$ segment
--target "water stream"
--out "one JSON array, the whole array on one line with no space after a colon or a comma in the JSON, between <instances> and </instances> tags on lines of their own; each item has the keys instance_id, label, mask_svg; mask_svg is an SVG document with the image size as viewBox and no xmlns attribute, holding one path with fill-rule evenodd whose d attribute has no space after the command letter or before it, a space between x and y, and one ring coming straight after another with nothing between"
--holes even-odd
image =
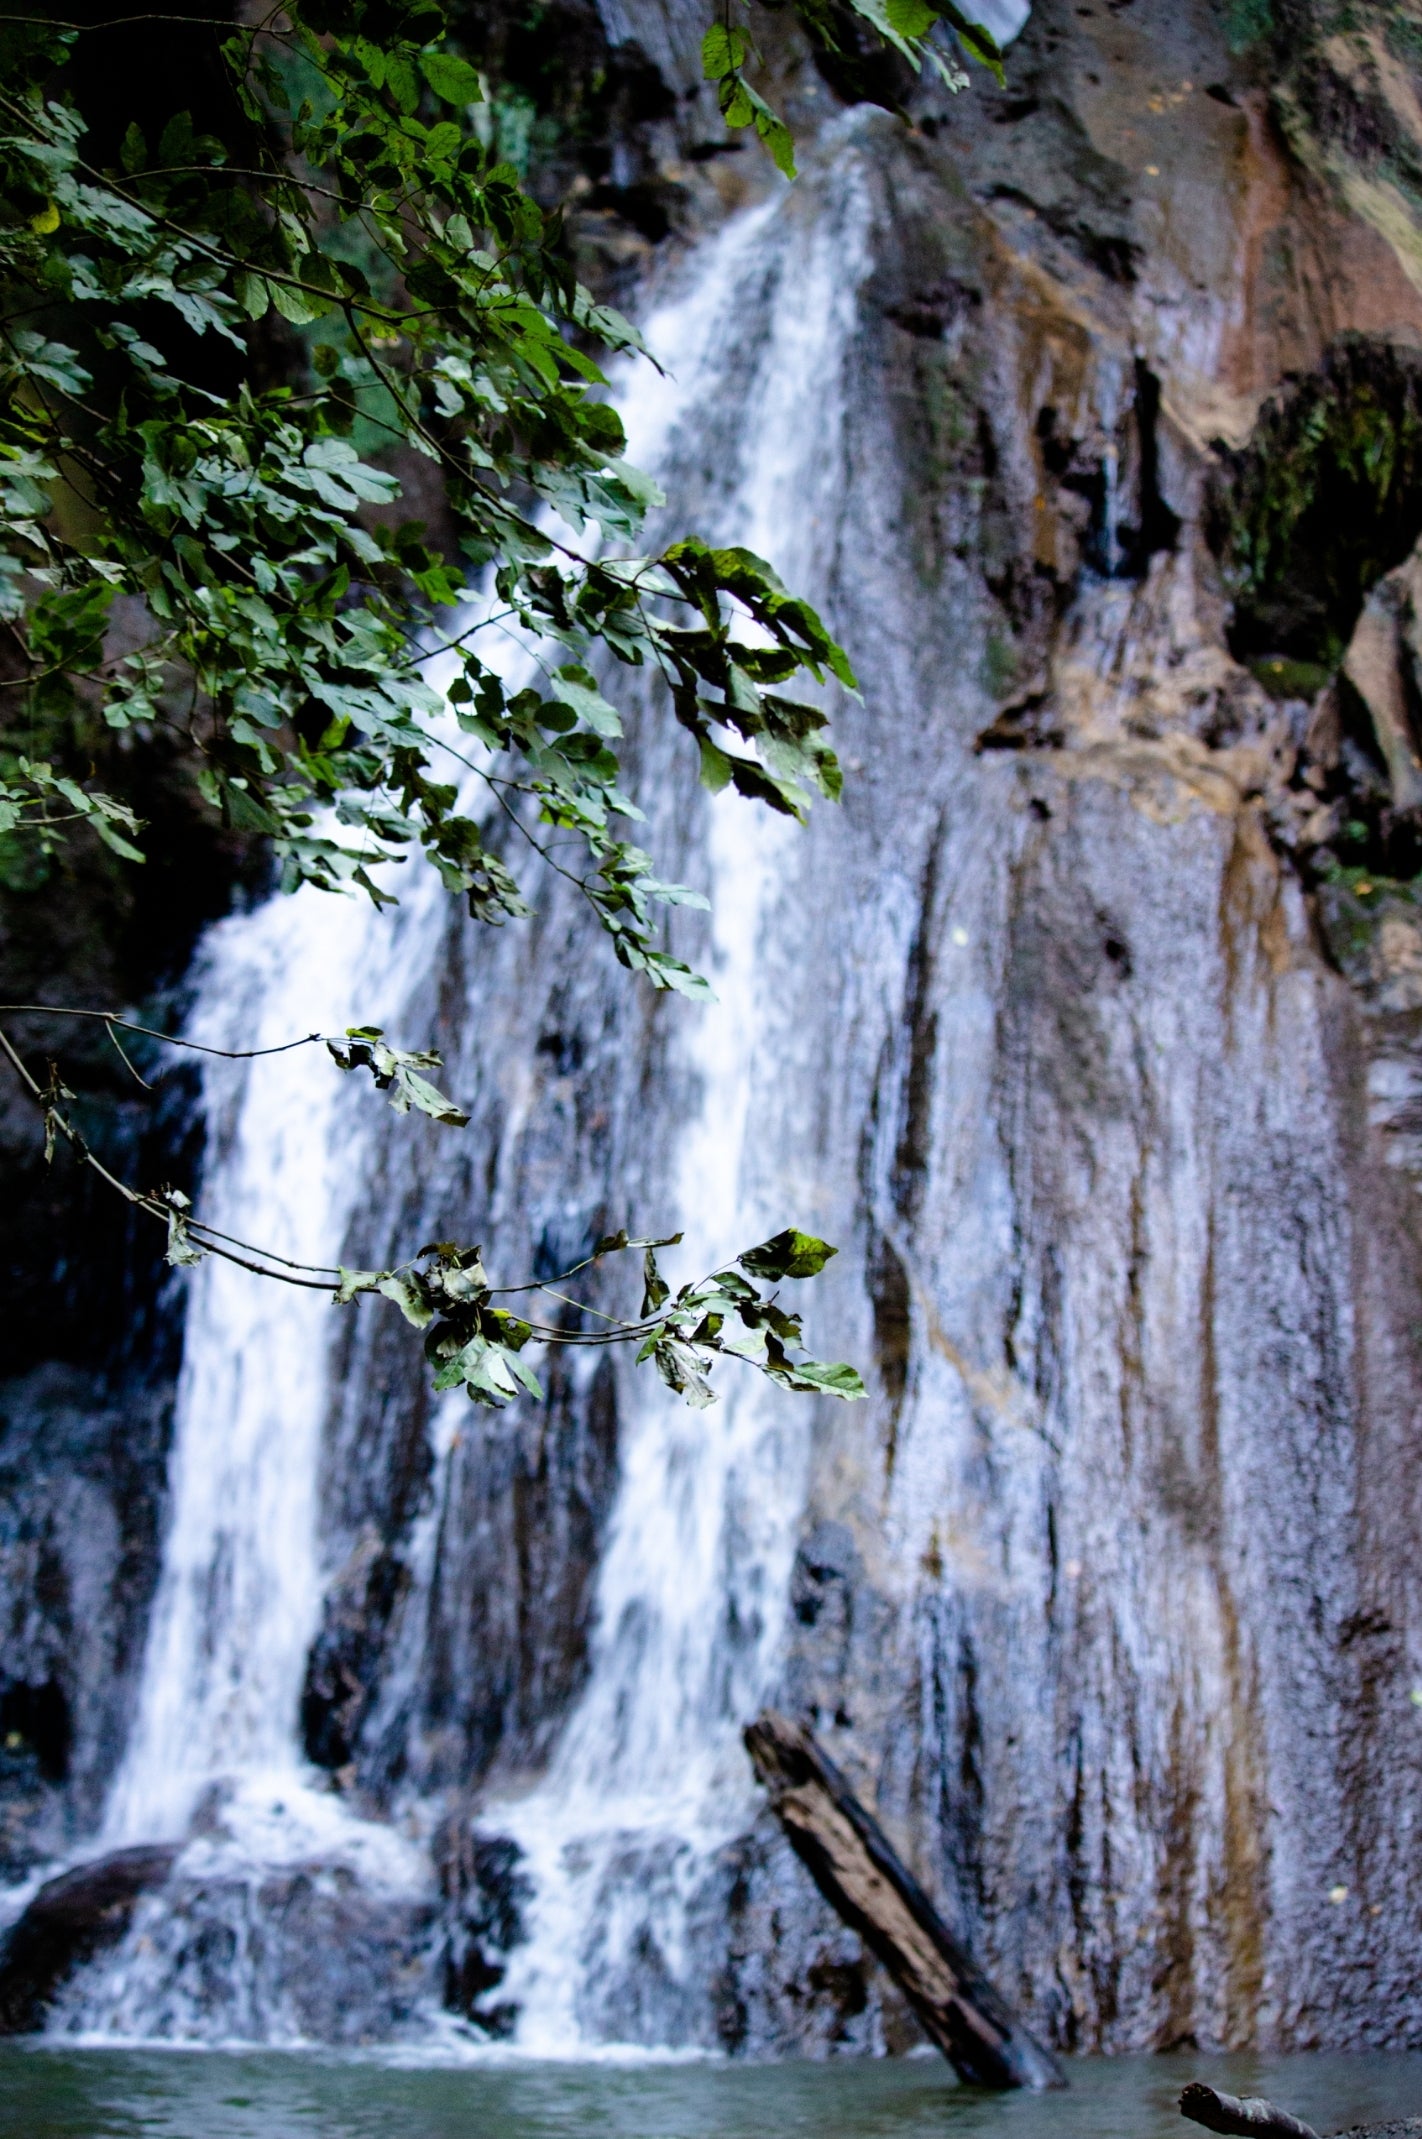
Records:
<instances>
[{"instance_id":1,"label":"water stream","mask_svg":"<svg viewBox=\"0 0 1422 2139\"><path fill-rule=\"evenodd\" d=\"M297 1712L307 1652L320 1615L318 1478L322 1429L329 1401L330 1299L266 1283L214 1256L192 1275L172 1465L170 1525L132 1733L108 1808L104 1840L111 1845L182 1836L204 1789L309 1800L296 1747ZM207 939L189 1037L213 1049L277 1048L304 1032L339 1033L349 1021L398 1024L411 973L433 954L439 911L429 883L421 881L383 927L359 902L303 892L220 924ZM202 1212L212 1226L295 1262L327 1262L360 1193L369 1097L344 1089L317 1050L301 1049L249 1064L205 1056L203 1098L207 1135Z\"/></svg>"},{"instance_id":2,"label":"water stream","mask_svg":"<svg viewBox=\"0 0 1422 2139\"><path fill-rule=\"evenodd\" d=\"M607 1992L639 1945L653 1942L674 1982L685 1973L685 1913L713 1851L753 1818L754 1798L738 1731L766 1698L776 1667L805 1476L805 1413L753 1375L729 1375L713 1412L691 1414L644 1378L624 1434L621 1487L600 1571L591 1679L542 1784L520 1803L489 1806L485 1819L520 1842L537 1887L528 1943L518 1950L504 1993L520 2005L519 2043L544 2056L585 2050L614 2024ZM840 472L844 356L867 263L862 180L849 149L825 211L807 233L782 196L725 229L645 329L667 379L633 385L625 405L632 459L660 470L674 496L676 465L697 455L708 412L726 411L730 383L739 385L725 490L711 538L747 543L797 586L810 583ZM711 974L719 1001L688 1019L687 1047L700 1107L678 1132L676 1223L687 1231L678 1274L693 1275L782 1222L748 1147L748 1119L775 1068L768 1054L763 942L797 831L725 794L712 806L708 848L715 929ZM746 363L747 328L758 312L752 365Z\"/></svg>"},{"instance_id":3,"label":"water stream","mask_svg":"<svg viewBox=\"0 0 1422 2139\"><path fill-rule=\"evenodd\" d=\"M710 1853L754 1814L738 1728L764 1698L774 1671L805 1475L804 1410L748 1373L732 1374L708 1425L645 1374L621 1444L621 1484L599 1577L593 1669L544 1783L520 1802L486 1807L482 1822L521 1845L535 1896L506 1994L522 2009L518 2042L535 2054L575 2055L617 2028L605 2009L584 2029L586 1994L649 1929L675 1974L686 1906ZM172 1514L133 1732L107 1811L107 1844L188 1838L180 1872L246 1884L233 1967L249 1981L238 2033L290 2033L262 1988L261 1883L277 1866L343 1863L365 1886L419 1897L429 1884L418 1807L397 1828L352 1815L304 1759L297 1731L303 1672L321 1612L320 1470L330 1387L331 1306L317 1294L288 1292L210 1258L193 1279L172 1469ZM618 388L633 459L675 487L678 466L722 456L714 537L747 542L804 586L836 476L844 357L866 261L862 188L852 146L841 159L828 208L808 227L784 194L732 221L686 264L645 328L662 368L632 367ZM781 1221L747 1164L747 1116L766 1075L759 948L793 829L730 797L709 810L715 1005L686 1013L682 1049L698 1112L679 1127L673 1219L689 1236L671 1274L685 1276ZM394 919L312 892L276 901L214 929L205 952L191 1035L209 1047L274 1046L310 1028L331 1032L357 1017L395 1029L440 952L439 894L431 876L416 877ZM303 1051L248 1065L206 1057L204 1214L217 1226L300 1262L329 1260L364 1194L374 1102ZM162 1896L146 1901L135 1933L69 2000L64 2025L86 2035L231 2034L233 2001L210 2013L200 1983L178 1987ZM451 1439L456 1398L435 1412L435 1455ZM417 1536L409 1558L417 1583L430 1558ZM422 1532L434 1533L439 1475Z\"/></svg>"}]
</instances>

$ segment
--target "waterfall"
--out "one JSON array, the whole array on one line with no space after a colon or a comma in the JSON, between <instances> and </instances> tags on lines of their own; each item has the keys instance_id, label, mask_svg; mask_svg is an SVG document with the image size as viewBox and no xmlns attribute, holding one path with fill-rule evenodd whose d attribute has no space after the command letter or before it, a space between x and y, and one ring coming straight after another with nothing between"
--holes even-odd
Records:
<instances>
[{"instance_id":1,"label":"waterfall","mask_svg":"<svg viewBox=\"0 0 1422 2139\"><path fill-rule=\"evenodd\" d=\"M485 1822L520 1842L534 1887L530 1931L507 1990L523 2009L520 2044L538 2054L577 2052L618 2026L586 2019L587 1990L647 1928L634 1897L649 1877L657 1946L674 1975L686 1904L711 1852L754 1813L738 1729L767 1693L775 1666L807 1455L803 1405L732 1366L718 1408L698 1416L643 1373L620 1450L621 1483L598 1587L598 1626L591 1677L544 1783L520 1803L488 1808ZM228 1998L222 2032L299 2035L262 1996L258 1890L273 1866L338 1861L375 1890L427 1894L430 1866L406 1831L354 1815L302 1756L297 1719L307 1655L322 1614L320 1474L331 1395L332 1308L319 1294L281 1289L212 1257L193 1274L171 1470L171 1518L132 1735L107 1808L107 1843L176 1839L186 1874L235 1876L245 1892L237 1938L249 1979L236 2021ZM679 508L680 477L712 494L710 535L755 547L799 586L814 578L837 484L843 365L866 263L864 186L849 130L820 207L785 190L733 220L689 258L645 326L662 371L638 362L617 381L633 461L659 474ZM683 1278L800 1213L782 1205L797 1184L756 1176L747 1129L754 1092L768 1077L762 947L796 828L730 796L708 805L715 1005L682 1008L684 1065L700 1095L696 1117L680 1124L674 1224L689 1236L670 1274ZM215 1049L266 1047L361 1019L393 1028L440 955L441 898L431 872L418 873L394 917L308 890L220 924L205 945L190 1036ZM378 1101L341 1079L313 1048L241 1064L206 1056L204 1217L293 1261L329 1261L359 1212ZM211 2034L197 1994L174 1998L172 1932L153 1896L117 1958L91 1968L59 2024L91 2033ZM454 1398L436 1409L433 1439L448 1444ZM394 1670L419 1670L416 1648Z\"/></svg>"},{"instance_id":2,"label":"waterfall","mask_svg":"<svg viewBox=\"0 0 1422 2139\"><path fill-rule=\"evenodd\" d=\"M133 1730L108 1808L107 1839L114 1844L182 1835L204 1787L240 1778L257 1792L300 1788L295 1727L306 1654L319 1618L318 1479L332 1321L328 1297L261 1281L229 1262L210 1256L192 1276L171 1470L171 1519ZM210 1225L292 1261L323 1263L336 1251L361 1186L362 1126L371 1120L371 1093L346 1090L324 1055L300 1049L251 1063L204 1056L203 1100L208 1139L202 1213ZM314 1029L330 1034L357 1020L398 1025L406 974L432 956L438 913L427 884L420 881L396 916L382 921L363 903L306 890L221 923L207 939L189 1038L214 1050L278 1047Z\"/></svg>"},{"instance_id":3,"label":"waterfall","mask_svg":"<svg viewBox=\"0 0 1422 2139\"><path fill-rule=\"evenodd\" d=\"M562 1269L609 1226L686 1231L676 1282L789 1218L841 1244L841 1256L803 1296L815 1348L863 1365L868 1403L796 1402L726 1362L714 1410L690 1415L624 1354L539 1359L549 1396L497 1416L431 1397L417 1342L375 1301L344 1312L208 1264L196 1272L148 1666L104 1839L180 1844L171 1874L56 1999L51 2025L105 2036L430 2045L512 2025L516 2056L715 2047L756 2057L905 2047L890 2000L751 1792L737 1728L765 1697L810 1721L981 1963L1053 2042L1075 2048L1406 2045L1422 2031L1412 1844L1422 1820L1417 1164L1407 1121L1363 1106L1415 1070L1416 912L1382 886L1375 915L1280 851L1313 820L1315 724L1231 659L1201 511L1222 466L1201 443L1279 378L1266 340L1312 364L1314 278L1289 293L1252 239L1264 195L1238 178L1249 118L1211 91L1236 78L1205 10L1059 11L1014 64L1011 96L964 97L911 133L886 114L839 120L794 187L746 207L753 153L696 167L741 211L679 257L663 245L642 316L667 375L634 364L615 382L633 450L673 501L650 540L690 527L755 546L824 609L863 674L866 700L836 708L846 799L802 831L690 786L687 741L631 675L627 769L658 865L713 894L713 922L674 914L673 946L709 971L721 1000L706 1010L628 984L568 885L529 874L536 917L491 937L417 877L394 920L309 894L224 923L206 944L194 1034L237 1046L374 1016L414 1044L438 1032L468 1131L414 1130L312 1053L209 1070L206 1215L285 1254L371 1263L431 1238L482 1240L502 1277ZM1339 322L1372 333L1340 255L1361 228L1266 185L1283 243L1334 280ZM75 1534L111 1505L85 1481L53 1529L81 1611L98 1586ZM594 1277L597 1309L636 1302L634 1272ZM1150 108L1156 175L1115 119ZM48 1534L9 1596L51 1587ZM1004 35L1022 0L981 7Z\"/></svg>"},{"instance_id":4,"label":"waterfall","mask_svg":"<svg viewBox=\"0 0 1422 2139\"><path fill-rule=\"evenodd\" d=\"M544 1782L522 1801L488 1807L484 1822L519 1841L535 1888L529 1931L500 1993L520 2008L518 2043L538 2055L581 2054L638 2015L640 2041L683 2041L688 1910L715 1850L752 1821L755 1804L739 1729L765 1699L776 1669L808 1455L805 1409L757 1377L721 1375L722 1400L710 1413L692 1414L655 1383L640 1379L621 1448L622 1482L600 1571L591 1677ZM644 331L666 377L634 388L624 407L632 459L655 468L675 500L678 469L704 456L706 412L736 412L723 490L707 533L765 554L792 585L813 586L826 564L819 542L842 484L843 369L868 260L863 175L847 147L810 226L785 194L730 225L693 265L683 288L652 312ZM789 1218L808 1184L759 1171L748 1133L751 1108L776 1077L766 1006L774 990L765 959L777 888L790 869L797 830L724 794L709 810L716 1003L688 1016L686 1038L700 1109L679 1131L676 1225L687 1230L678 1273L690 1277ZM656 1994L632 1988L656 1954Z\"/></svg>"}]
</instances>

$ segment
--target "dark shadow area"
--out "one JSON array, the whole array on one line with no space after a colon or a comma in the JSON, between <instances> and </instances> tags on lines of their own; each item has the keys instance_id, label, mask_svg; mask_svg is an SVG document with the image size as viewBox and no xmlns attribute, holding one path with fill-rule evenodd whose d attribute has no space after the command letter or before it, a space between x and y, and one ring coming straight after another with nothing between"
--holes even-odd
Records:
<instances>
[{"instance_id":1,"label":"dark shadow area","mask_svg":"<svg viewBox=\"0 0 1422 2139\"><path fill-rule=\"evenodd\" d=\"M52 1677L37 1686L18 1681L6 1684L0 1692L0 1745L6 1754L28 1754L35 1762L44 1781L61 1784L69 1774L72 1727L68 1700L59 1684Z\"/></svg>"},{"instance_id":2,"label":"dark shadow area","mask_svg":"<svg viewBox=\"0 0 1422 2139\"><path fill-rule=\"evenodd\" d=\"M1235 605L1228 643L1237 659L1252 663L1274 655L1329 670L1341 659L1368 590L1408 555L1422 532L1422 356L1361 337L1348 337L1331 348L1316 373L1295 382L1266 406L1247 445L1235 452L1222 451L1205 527Z\"/></svg>"}]
</instances>

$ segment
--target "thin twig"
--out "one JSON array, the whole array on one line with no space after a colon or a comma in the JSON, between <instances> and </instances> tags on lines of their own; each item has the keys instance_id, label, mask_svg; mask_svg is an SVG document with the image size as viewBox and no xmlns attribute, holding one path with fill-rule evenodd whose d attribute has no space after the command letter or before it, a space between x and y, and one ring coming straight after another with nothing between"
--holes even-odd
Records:
<instances>
[{"instance_id":1,"label":"thin twig","mask_svg":"<svg viewBox=\"0 0 1422 2139\"><path fill-rule=\"evenodd\" d=\"M146 1091L150 1091L154 1088L149 1081L143 1078L119 1042L112 1020L105 1020L105 1029L112 1044L137 1083Z\"/></svg>"},{"instance_id":2,"label":"thin twig","mask_svg":"<svg viewBox=\"0 0 1422 2139\"><path fill-rule=\"evenodd\" d=\"M582 1313L592 1315L603 1321L624 1329L628 1326L619 1318L608 1314L559 1291L550 1283L537 1282L520 1289L545 1293ZM516 1288L502 1288L507 1291Z\"/></svg>"},{"instance_id":3,"label":"thin twig","mask_svg":"<svg viewBox=\"0 0 1422 2139\"><path fill-rule=\"evenodd\" d=\"M281 1054L312 1044L325 1044L326 1036L316 1031L291 1042L265 1048L249 1050L226 1050L150 1028L108 1012L34 1003L14 1004L0 1004L0 1015L30 1014L94 1019L175 1047L229 1060L250 1060Z\"/></svg>"},{"instance_id":4,"label":"thin twig","mask_svg":"<svg viewBox=\"0 0 1422 2139\"><path fill-rule=\"evenodd\" d=\"M94 30L105 30L147 23L159 23L219 29L228 35L241 34L245 26L233 21L178 14L147 13L89 23L81 23L48 16L7 14L0 15L0 24L43 27L85 34ZM248 34L262 34L262 26L255 26Z\"/></svg>"},{"instance_id":5,"label":"thin twig","mask_svg":"<svg viewBox=\"0 0 1422 2139\"><path fill-rule=\"evenodd\" d=\"M195 1216L187 1219L189 1230L261 1256L265 1261L282 1265L287 1269L323 1275L331 1279L340 1279L340 1266L311 1265L289 1259L231 1236ZM278 1272L265 1273L276 1278Z\"/></svg>"}]
</instances>

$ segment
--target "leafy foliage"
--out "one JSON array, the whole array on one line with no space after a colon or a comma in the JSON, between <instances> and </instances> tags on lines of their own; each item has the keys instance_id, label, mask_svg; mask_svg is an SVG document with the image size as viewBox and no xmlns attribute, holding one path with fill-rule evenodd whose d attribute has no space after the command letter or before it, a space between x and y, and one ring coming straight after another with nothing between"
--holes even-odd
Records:
<instances>
[{"instance_id":1,"label":"leafy foliage","mask_svg":"<svg viewBox=\"0 0 1422 2139\"><path fill-rule=\"evenodd\" d=\"M145 828L132 804L100 782L85 737L172 737L211 812L270 846L283 882L392 900L387 867L421 851L476 919L497 924L530 910L508 851L519 836L577 884L624 965L660 988L708 992L660 938L663 909L704 900L666 879L626 832L641 814L620 785L622 719L605 679L620 667L661 675L704 781L798 818L842 786L823 711L795 687L856 682L821 620L753 553L686 538L650 555L635 547L660 493L630 464L599 359L640 350L636 329L575 282L549 216L499 155L483 77L450 42L437 0L295 0L256 24L212 32L226 73L226 120L213 132L179 111L151 132L130 122L116 160L100 160L66 73L82 26L18 15L0 19L0 625L0 849L48 854L82 828L127 864L143 862ZM789 1389L861 1396L853 1369L812 1360L773 1287L817 1273L834 1250L788 1231L672 1296L649 1243L612 1236L589 1259L637 1247L646 1262L642 1314L595 1329L527 1322L497 1303L477 1250L443 1242L379 1273L299 1266L214 1232L175 1187L139 1188L112 1175L87 1146L57 1067L40 1080L0 1031L0 1047L43 1116L46 1158L62 1145L166 1230L168 1262L184 1267L211 1253L345 1301L376 1291L423 1329L438 1383L495 1406L539 1385L521 1355L530 1341L635 1344L674 1390L704 1405L715 1360L736 1355ZM995 45L947 0L849 0L876 37L960 88L959 48L1001 73ZM394 1047L379 1028L359 1025L323 1042L342 1071L368 1070L393 1107L460 1128L468 1118L431 1080L439 1055ZM751 43L729 17L708 32L702 56L728 125L752 125L783 172L794 175L790 132L746 76ZM394 516L401 485L383 460L403 451L436 464L459 545L451 556ZM829 0L795 0L810 33L833 44ZM518 676L500 653L511 633L525 650ZM428 678L436 654L452 678L442 692Z\"/></svg>"},{"instance_id":2,"label":"leafy foliage","mask_svg":"<svg viewBox=\"0 0 1422 2139\"><path fill-rule=\"evenodd\" d=\"M1222 458L1211 496L1208 529L1235 604L1230 645L1239 657L1283 656L1332 668L1341 659L1368 588L1405 558L1422 532L1422 365L1408 352L1346 339L1328 353L1319 369L1267 404L1247 444Z\"/></svg>"},{"instance_id":3,"label":"leafy foliage","mask_svg":"<svg viewBox=\"0 0 1422 2139\"><path fill-rule=\"evenodd\" d=\"M719 1357L744 1359L782 1387L854 1400L866 1393L857 1372L847 1364L822 1362L804 1354L800 1319L782 1310L770 1286L816 1275L837 1251L816 1237L789 1228L737 1258L737 1264L672 1293L657 1267L657 1250L679 1243L682 1235L631 1241L624 1230L602 1238L587 1258L556 1278L496 1288L490 1284L479 1249L448 1242L429 1244L409 1263L377 1271L298 1264L226 1235L201 1221L180 1189L138 1190L111 1173L88 1146L71 1113L74 1097L52 1063L42 1085L0 1029L0 1047L43 1115L46 1161L62 1142L132 1205L165 1225L167 1263L190 1268L212 1254L264 1276L330 1294L338 1306L370 1292L390 1300L424 1337L437 1391L462 1387L473 1402L500 1409L522 1392L541 1398L541 1384L522 1355L529 1342L576 1346L636 1343L638 1361L652 1359L666 1384L698 1409L715 1401L708 1375ZM368 1069L398 1112L416 1109L449 1126L463 1127L468 1119L423 1074L442 1065L438 1052L393 1049L377 1028L349 1028L342 1042L315 1033L287 1046L324 1044L342 1071ZM608 1256L631 1250L644 1252L644 1289L640 1315L633 1320L582 1308L560 1288ZM573 1320L554 1324L526 1319L495 1301L516 1294L547 1294L573 1311ZM118 1028L167 1038L118 1017L76 1012L99 1017L117 1046ZM171 1044L206 1053L225 1053L179 1039ZM598 1327L583 1326L594 1311Z\"/></svg>"},{"instance_id":4,"label":"leafy foliage","mask_svg":"<svg viewBox=\"0 0 1422 2139\"><path fill-rule=\"evenodd\" d=\"M521 1355L531 1339L594 1345L639 1340L638 1360L652 1360L665 1383L697 1409L716 1400L708 1376L718 1356L744 1358L781 1386L853 1399L866 1394L858 1373L848 1365L824 1363L802 1355L800 1322L742 1272L767 1280L814 1274L836 1250L803 1234L785 1235L739 1256L738 1264L671 1294L658 1269L656 1251L679 1242L682 1235L636 1242L622 1232L601 1241L580 1270L614 1252L643 1249L645 1282L641 1317L592 1332L526 1321L495 1303L479 1250L442 1242L421 1250L417 1265L385 1272L342 1269L336 1297L341 1304L371 1290L395 1301L408 1321L426 1332L425 1351L434 1367L437 1390L462 1386L474 1402L499 1409L522 1390L541 1397L541 1386ZM534 1292L567 1282L575 1270L544 1287L533 1283L508 1290ZM778 1254L778 1243L791 1239L802 1245L796 1256Z\"/></svg>"},{"instance_id":5,"label":"leafy foliage","mask_svg":"<svg viewBox=\"0 0 1422 2139\"><path fill-rule=\"evenodd\" d=\"M588 862L578 881L625 963L659 986L698 990L696 978L656 943L658 909L687 899L618 828L639 813L618 786L620 718L587 666L594 653L664 674L707 777L798 816L840 779L820 709L782 693L795 676L854 685L847 662L812 613L753 555L682 542L661 556L615 555L660 494L623 459L624 434L588 345L636 350L636 331L572 280L548 218L470 124L481 77L443 42L439 11L416 0L381 42L361 33L366 9L288 9L281 24L227 40L234 126L221 141L177 114L153 142L130 125L116 170L88 162L82 116L53 90L76 32L11 22L0 29L0 273L6 307L0 351L0 602L21 658L5 734L25 737L86 691L111 730L177 728L199 755L201 791L229 823L269 839L288 885L354 886L388 899L376 865L420 848L478 918L496 922L528 910L516 877L467 797L479 784L535 844L527 815L580 841ZM26 748L7 749L0 767L0 828L53 840L83 818L117 852L139 859L141 829L125 804ZM356 428L437 461L460 537L459 566L386 517L399 485L351 442ZM274 318L314 336L306 385L258 387L250 360L254 331ZM512 687L489 651L512 628L544 650L541 682ZM236 390L214 392L192 359L198 343L230 348ZM121 596L143 616L142 643L116 653L110 624ZM423 655L441 643L457 673L443 696L423 676Z\"/></svg>"},{"instance_id":6,"label":"leafy foliage","mask_svg":"<svg viewBox=\"0 0 1422 2139\"><path fill-rule=\"evenodd\" d=\"M445 1097L422 1072L442 1066L442 1058L436 1050L408 1051L389 1046L380 1027L347 1027L345 1047L333 1039L326 1042L329 1053L343 1071L369 1068L377 1088L389 1094L389 1104L398 1114L408 1113L412 1108L447 1126L465 1127L470 1117Z\"/></svg>"},{"instance_id":7,"label":"leafy foliage","mask_svg":"<svg viewBox=\"0 0 1422 2139\"><path fill-rule=\"evenodd\" d=\"M998 82L1003 81L1002 57L991 34L949 0L844 0L848 10L868 30L873 41L898 53L917 72L933 73L952 94L967 88L969 79L958 57L963 51L988 68ZM785 177L795 178L794 141L786 122L746 78L745 68L755 49L748 30L732 22L728 3L724 18L707 29L701 49L704 79L717 85L718 105L729 128L752 126ZM796 14L815 40L831 52L839 51L833 0L796 0Z\"/></svg>"}]
</instances>

